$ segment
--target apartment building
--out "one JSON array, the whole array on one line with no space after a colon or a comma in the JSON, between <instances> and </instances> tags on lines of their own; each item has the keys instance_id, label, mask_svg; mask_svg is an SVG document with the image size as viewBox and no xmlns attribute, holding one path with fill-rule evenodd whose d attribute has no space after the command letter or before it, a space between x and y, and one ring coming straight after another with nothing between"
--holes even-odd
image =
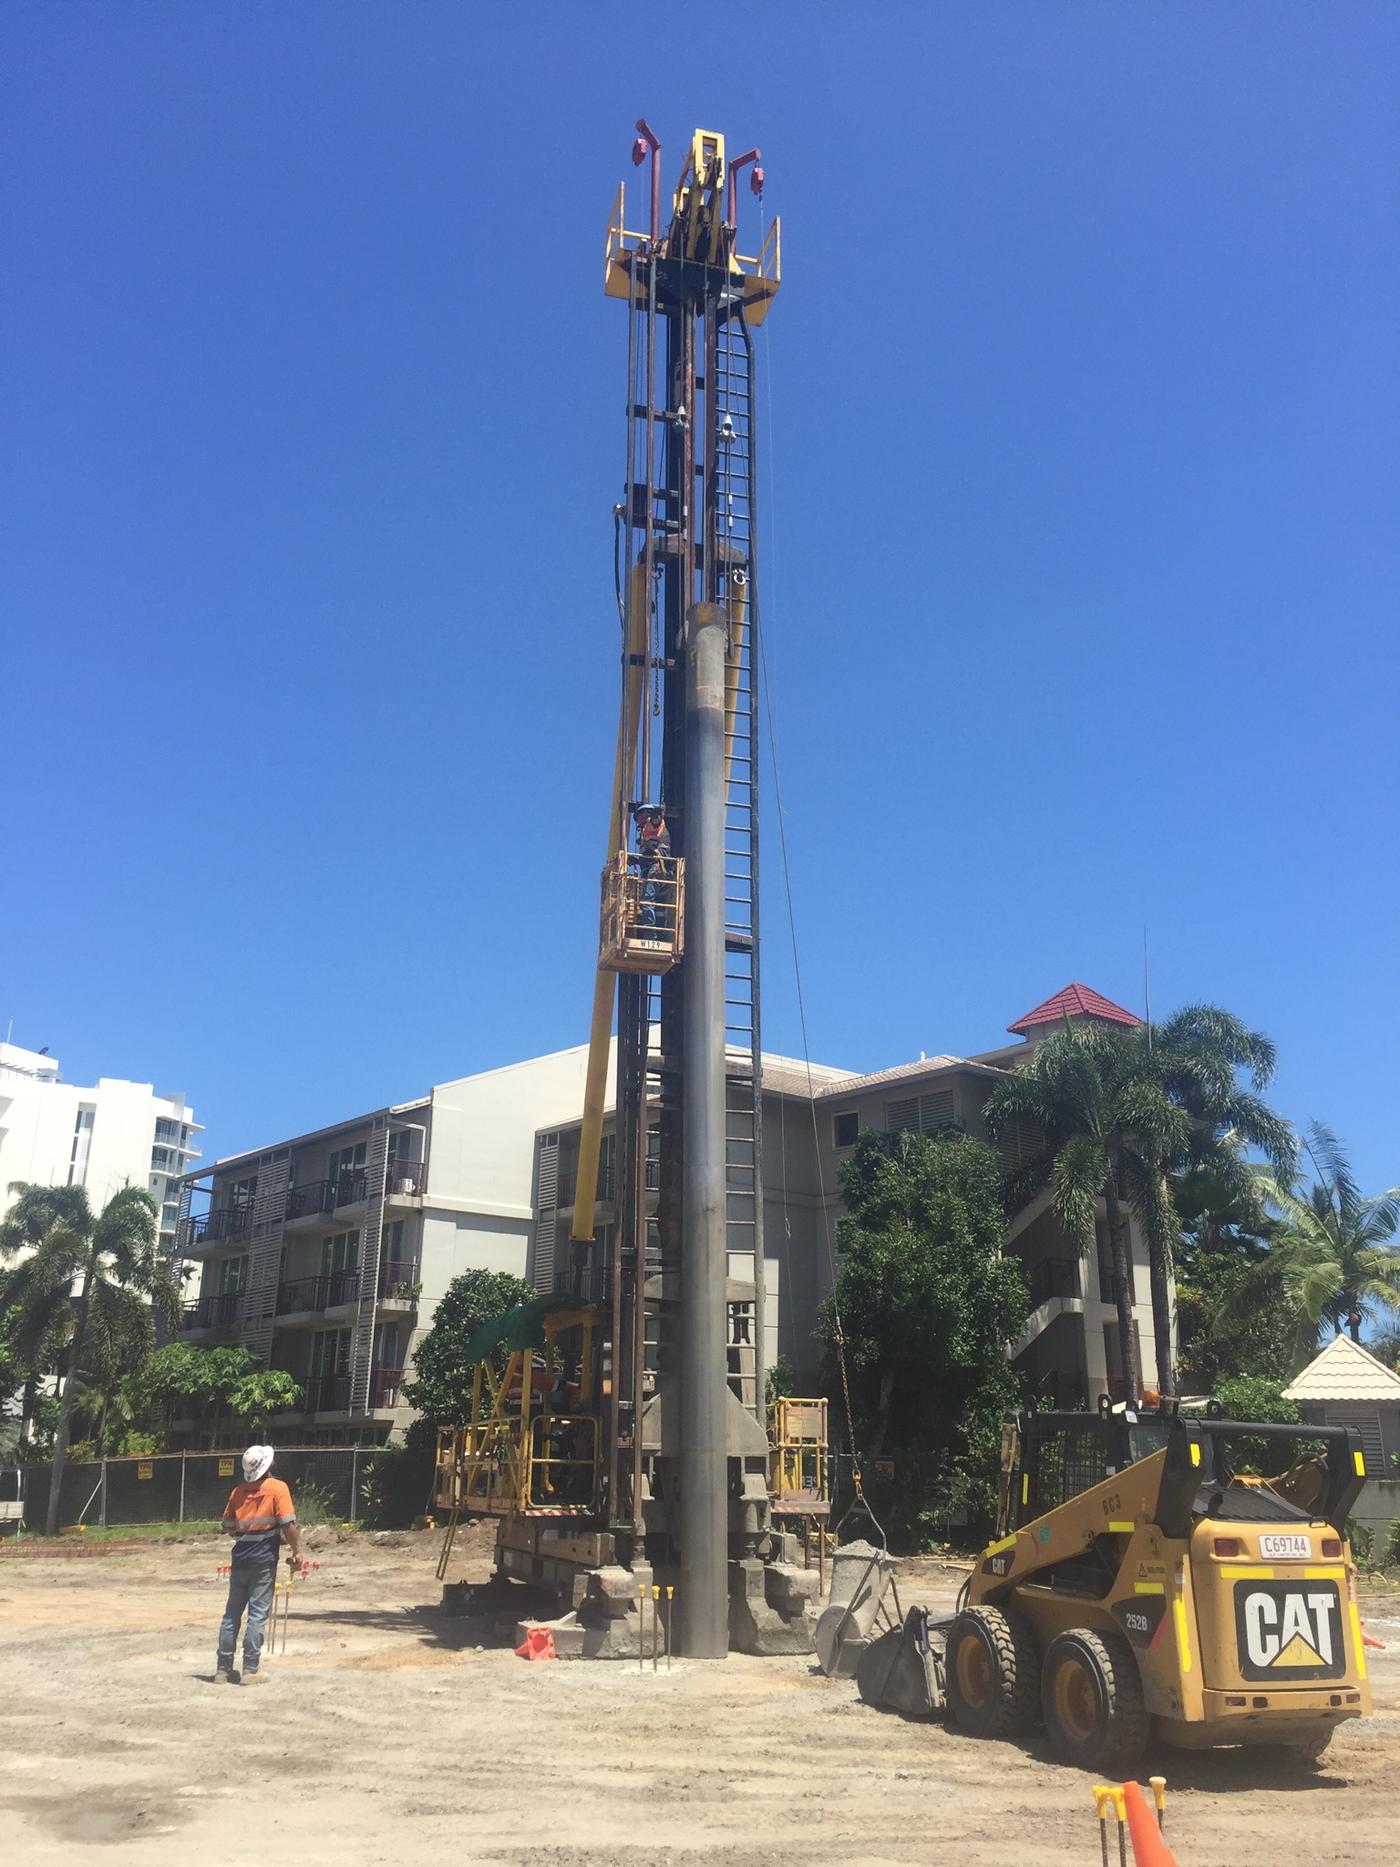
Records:
<instances>
[{"instance_id":1,"label":"apartment building","mask_svg":"<svg viewBox=\"0 0 1400 1867\"><path fill-rule=\"evenodd\" d=\"M88 1087L63 1081L58 1058L10 1043L0 1044L0 1217L11 1208L15 1182L83 1186L95 1211L125 1185L145 1186L157 1202L161 1252L173 1259L177 1243L181 1183L198 1151L193 1138L202 1130L183 1095L158 1096L152 1084L104 1077Z\"/></svg>"},{"instance_id":2,"label":"apartment building","mask_svg":"<svg viewBox=\"0 0 1400 1867\"><path fill-rule=\"evenodd\" d=\"M588 1049L581 1046L435 1086L425 1095L220 1160L189 1179L201 1210L189 1213L181 1233L181 1252L198 1277L183 1316L182 1339L208 1345L241 1343L269 1366L291 1372L303 1389L304 1406L278 1417L273 1438L300 1444L377 1444L413 1418L401 1389L413 1349L452 1278L473 1267L525 1274L533 1217L534 1132L581 1105Z\"/></svg>"},{"instance_id":3,"label":"apartment building","mask_svg":"<svg viewBox=\"0 0 1400 1867\"><path fill-rule=\"evenodd\" d=\"M1135 1026L1139 1020L1089 987L1068 986L1007 1028L1017 1041L967 1058L940 1054L865 1075L812 1065L774 1055L763 1057L763 1246L765 1281L765 1364L782 1353L796 1369L800 1386L809 1389L818 1378L820 1351L814 1337L818 1305L831 1288L837 1223L842 1213L838 1173L863 1131L934 1133L951 1124L987 1140L983 1109L992 1088L1064 1020ZM1033 1309L1011 1353L1037 1392L1060 1406L1092 1404L1100 1393L1121 1391L1121 1370L1106 1217L1100 1212L1096 1254L1087 1261L1060 1228L1044 1196L1009 1224L1004 1247L1023 1261ZM570 1123L543 1127L536 1136L535 1221L527 1275L538 1288L549 1289L569 1274L569 1243L579 1143L578 1111ZM1137 1226L1129 1222L1137 1338L1146 1382L1155 1380L1147 1252ZM605 1130L596 1235L587 1274L601 1284L615 1235L611 1126ZM1020 1129L995 1143L1004 1166L1014 1167L1040 1149L1040 1136ZM751 1278L752 1258L730 1274Z\"/></svg>"}]
</instances>

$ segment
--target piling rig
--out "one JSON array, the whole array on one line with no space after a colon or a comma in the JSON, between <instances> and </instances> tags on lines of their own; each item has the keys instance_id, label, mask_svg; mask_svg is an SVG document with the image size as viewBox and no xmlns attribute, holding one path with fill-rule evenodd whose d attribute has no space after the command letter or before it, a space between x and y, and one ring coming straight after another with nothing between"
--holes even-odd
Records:
<instances>
[{"instance_id":1,"label":"piling rig","mask_svg":"<svg viewBox=\"0 0 1400 1867\"><path fill-rule=\"evenodd\" d=\"M627 305L626 473L614 516L621 697L602 882L601 931L573 1224L566 1262L535 1268L550 1293L482 1333L472 1424L441 1438L436 1493L440 1508L498 1517L497 1575L547 1585L570 1612L554 1625L556 1650L619 1657L639 1650L638 1598L659 1578L675 1588L675 1650L694 1657L812 1650L811 1613L820 1570L798 1565L796 1539L774 1521L822 1521L826 1512L825 1409L819 1402L776 1409L772 1447L765 1403L758 839L759 613L756 538L754 329L766 316L781 280L778 220L749 257L740 252L738 177L760 198L764 179L757 148L729 160L722 135L696 131L663 218L660 141L643 119L632 152L650 180L648 231L629 231L620 186L606 232L605 293ZM664 814L668 846L633 847L632 818L644 805ZM604 1135L610 1060L615 1074L612 1133ZM616 1221L598 1236L599 1191Z\"/></svg>"}]
</instances>

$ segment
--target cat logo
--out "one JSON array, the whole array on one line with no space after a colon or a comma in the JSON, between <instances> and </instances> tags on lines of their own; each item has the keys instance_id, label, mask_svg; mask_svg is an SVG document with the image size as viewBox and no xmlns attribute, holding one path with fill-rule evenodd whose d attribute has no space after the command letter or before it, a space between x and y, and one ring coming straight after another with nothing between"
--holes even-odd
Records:
<instances>
[{"instance_id":1,"label":"cat logo","mask_svg":"<svg viewBox=\"0 0 1400 1867\"><path fill-rule=\"evenodd\" d=\"M1243 1676L1250 1680L1297 1681L1334 1679L1345 1675L1346 1662L1339 1596L1336 1583L1290 1583L1242 1581L1236 1583L1235 1606L1238 1647Z\"/></svg>"}]
</instances>

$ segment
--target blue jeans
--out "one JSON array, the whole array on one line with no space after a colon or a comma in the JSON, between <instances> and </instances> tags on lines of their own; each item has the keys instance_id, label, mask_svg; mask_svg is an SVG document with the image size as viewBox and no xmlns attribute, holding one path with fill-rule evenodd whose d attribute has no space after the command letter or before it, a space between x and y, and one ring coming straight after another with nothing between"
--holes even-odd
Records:
<instances>
[{"instance_id":1,"label":"blue jeans","mask_svg":"<svg viewBox=\"0 0 1400 1867\"><path fill-rule=\"evenodd\" d=\"M217 1667L220 1671L232 1670L240 1622L246 1607L247 1619L243 1648L243 1671L257 1672L269 1614L272 1607L277 1566L275 1561L271 1564L258 1563L234 1564L231 1570L229 1592L219 1635Z\"/></svg>"}]
</instances>

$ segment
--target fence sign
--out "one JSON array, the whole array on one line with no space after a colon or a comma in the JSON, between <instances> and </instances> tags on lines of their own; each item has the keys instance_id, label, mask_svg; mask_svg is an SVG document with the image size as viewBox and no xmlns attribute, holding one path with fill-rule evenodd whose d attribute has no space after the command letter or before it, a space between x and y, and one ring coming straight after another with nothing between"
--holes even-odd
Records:
<instances>
[{"instance_id":1,"label":"fence sign","mask_svg":"<svg viewBox=\"0 0 1400 1867\"><path fill-rule=\"evenodd\" d=\"M138 1461L137 1468L137 1476L139 1480L152 1480L154 1475L154 1462L150 1460Z\"/></svg>"},{"instance_id":2,"label":"fence sign","mask_svg":"<svg viewBox=\"0 0 1400 1867\"><path fill-rule=\"evenodd\" d=\"M218 1465L218 1477L234 1477L234 1460L230 1458L220 1458Z\"/></svg>"}]
</instances>

